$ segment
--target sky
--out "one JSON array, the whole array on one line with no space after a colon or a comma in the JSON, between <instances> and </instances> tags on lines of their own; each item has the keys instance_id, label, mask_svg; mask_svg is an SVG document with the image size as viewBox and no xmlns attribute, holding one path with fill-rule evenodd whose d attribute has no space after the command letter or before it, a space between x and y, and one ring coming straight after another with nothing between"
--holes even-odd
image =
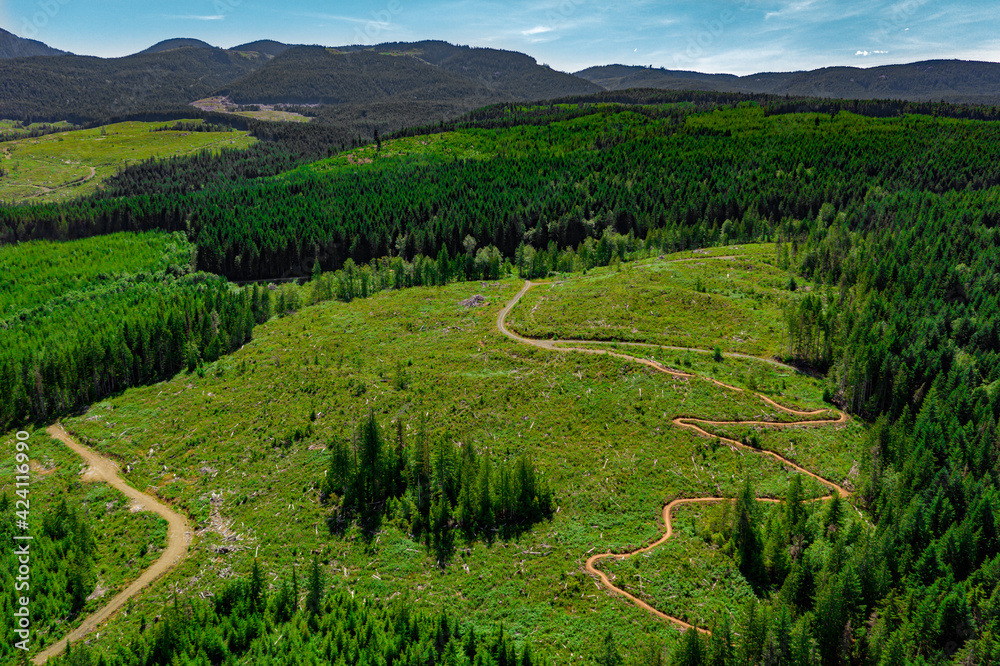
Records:
<instances>
[{"instance_id":1,"label":"sky","mask_svg":"<svg viewBox=\"0 0 1000 666\"><path fill-rule=\"evenodd\" d=\"M946 58L1000 62L1000 8L996 0L625 0L613 2L593 0L373 0L367 3L308 0L174 0L158 3L127 0L0 0L0 28L81 55L116 57L134 53L166 38L193 37L226 48L258 39L330 46L438 39L457 44L521 51L556 69L571 72L595 65L626 64L739 75L769 71L792 71L842 65L865 67Z\"/></svg>"}]
</instances>

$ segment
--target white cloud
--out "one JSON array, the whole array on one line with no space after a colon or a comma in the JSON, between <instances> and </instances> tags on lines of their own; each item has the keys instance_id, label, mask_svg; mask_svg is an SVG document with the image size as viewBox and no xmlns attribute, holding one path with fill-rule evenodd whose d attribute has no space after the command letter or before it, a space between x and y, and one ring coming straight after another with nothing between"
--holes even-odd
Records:
<instances>
[{"instance_id":1,"label":"white cloud","mask_svg":"<svg viewBox=\"0 0 1000 666\"><path fill-rule=\"evenodd\" d=\"M816 0L801 0L789 3L787 6L779 10L767 12L765 15L765 20L782 17L799 13L808 9L816 3Z\"/></svg>"},{"instance_id":2,"label":"white cloud","mask_svg":"<svg viewBox=\"0 0 1000 666\"><path fill-rule=\"evenodd\" d=\"M537 26L528 30L521 31L522 36L531 36L550 32L554 29L552 27L542 26Z\"/></svg>"},{"instance_id":3,"label":"white cloud","mask_svg":"<svg viewBox=\"0 0 1000 666\"><path fill-rule=\"evenodd\" d=\"M169 15L165 17L168 18L182 20L189 20L207 21L224 20L224 15L189 15Z\"/></svg>"},{"instance_id":4,"label":"white cloud","mask_svg":"<svg viewBox=\"0 0 1000 666\"><path fill-rule=\"evenodd\" d=\"M308 18L312 18L326 21L345 22L360 24L374 24L382 28L386 28L390 27L390 23L372 18L355 17L349 16L324 13L306 12L308 13L298 13L297 15Z\"/></svg>"},{"instance_id":5,"label":"white cloud","mask_svg":"<svg viewBox=\"0 0 1000 666\"><path fill-rule=\"evenodd\" d=\"M853 55L858 56L867 57L871 55L882 55L890 53L886 50L877 50L873 51L863 50L859 50Z\"/></svg>"}]
</instances>

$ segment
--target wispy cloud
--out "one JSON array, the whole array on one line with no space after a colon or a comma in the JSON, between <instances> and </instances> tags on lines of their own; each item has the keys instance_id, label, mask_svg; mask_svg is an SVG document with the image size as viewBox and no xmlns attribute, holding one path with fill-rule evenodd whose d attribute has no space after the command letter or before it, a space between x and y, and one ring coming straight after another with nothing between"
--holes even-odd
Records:
<instances>
[{"instance_id":1,"label":"wispy cloud","mask_svg":"<svg viewBox=\"0 0 1000 666\"><path fill-rule=\"evenodd\" d=\"M548 26L537 26L528 30L521 31L521 34L525 36L531 36L545 33L553 31L553 28Z\"/></svg>"},{"instance_id":2,"label":"wispy cloud","mask_svg":"<svg viewBox=\"0 0 1000 666\"><path fill-rule=\"evenodd\" d=\"M165 15L165 18L180 20L214 21L223 20L225 15L204 15L182 14L180 15Z\"/></svg>"},{"instance_id":3,"label":"wispy cloud","mask_svg":"<svg viewBox=\"0 0 1000 666\"><path fill-rule=\"evenodd\" d=\"M816 0L798 0L800 1L791 2L786 6L778 10L765 13L765 20L776 18L781 18L803 12L816 4Z\"/></svg>"},{"instance_id":4,"label":"wispy cloud","mask_svg":"<svg viewBox=\"0 0 1000 666\"><path fill-rule=\"evenodd\" d=\"M871 55L882 55L890 53L886 50L876 50L872 51L864 50L858 50L854 55L856 56L867 57Z\"/></svg>"},{"instance_id":5,"label":"wispy cloud","mask_svg":"<svg viewBox=\"0 0 1000 666\"><path fill-rule=\"evenodd\" d=\"M369 18L323 13L317 13L310 12L296 14L305 18L310 18L328 21L335 21L359 24L367 24L371 23L384 28L391 26L387 22L376 20L370 16Z\"/></svg>"}]
</instances>

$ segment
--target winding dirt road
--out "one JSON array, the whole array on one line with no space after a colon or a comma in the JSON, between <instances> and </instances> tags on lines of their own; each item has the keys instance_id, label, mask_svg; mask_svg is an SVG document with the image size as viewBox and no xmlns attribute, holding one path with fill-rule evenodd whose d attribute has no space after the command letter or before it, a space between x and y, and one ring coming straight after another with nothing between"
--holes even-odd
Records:
<instances>
[{"instance_id":1,"label":"winding dirt road","mask_svg":"<svg viewBox=\"0 0 1000 666\"><path fill-rule=\"evenodd\" d=\"M126 602L182 561L187 555L192 533L187 519L153 497L130 486L118 475L118 469L115 463L77 442L58 424L46 429L49 435L62 442L85 460L89 466L83 478L87 481L101 481L107 483L147 509L153 511L168 521L167 545L161 557L142 573L136 580L104 606L85 618L83 622L66 637L42 651L33 658L34 664L43 664L51 657L64 651L67 641L76 642L93 631L124 606Z\"/></svg>"},{"instance_id":2,"label":"winding dirt road","mask_svg":"<svg viewBox=\"0 0 1000 666\"><path fill-rule=\"evenodd\" d=\"M681 378L695 379L699 378L735 392L746 392L745 389L723 383L718 380L676 370L653 361L606 349L568 346L598 344L604 341L571 340L565 341L526 338L510 330L506 324L506 318L524 295L535 285L527 280L522 289L498 314L497 327L502 334L518 342L548 351L581 353L610 356L642 364L658 372ZM662 612L630 593L614 585L607 575L596 567L604 559L622 560L651 550L663 544L673 536L672 514L675 507L690 504L707 504L733 501L733 498L715 497L675 499L663 507L664 534L651 544L630 552L622 553L607 552L593 555L585 562L585 570L599 579L606 588L659 618L668 621L683 630L694 628L703 633L709 633L705 628L693 626L681 619ZM742 421L716 421L678 416L671 421L674 426L692 431L702 437L717 438L700 426L757 425L775 428L845 424L848 419L845 413L833 410L800 411L781 405L763 394L750 392L778 410L792 416L803 417L816 417L837 414L836 418L816 419L788 422ZM844 488L774 452L747 446L736 440L720 437L718 439L732 447L767 456L792 469L814 479L831 490L831 494L813 501L832 499L834 493L845 499L850 493ZM762 359L740 354L739 357L768 362L773 365L791 370L796 370L772 359ZM758 501L776 503L776 499L758 498ZM659 347L642 343L630 343L636 346ZM700 352L708 351L691 349Z\"/></svg>"}]
</instances>

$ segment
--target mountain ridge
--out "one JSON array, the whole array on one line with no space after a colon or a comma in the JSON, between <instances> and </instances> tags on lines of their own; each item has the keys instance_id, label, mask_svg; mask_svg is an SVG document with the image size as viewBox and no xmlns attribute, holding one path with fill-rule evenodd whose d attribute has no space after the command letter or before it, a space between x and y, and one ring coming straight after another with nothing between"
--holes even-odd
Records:
<instances>
[{"instance_id":1,"label":"mountain ridge","mask_svg":"<svg viewBox=\"0 0 1000 666\"><path fill-rule=\"evenodd\" d=\"M39 41L20 37L0 27L0 60L40 56L70 55L68 52L53 48Z\"/></svg>"},{"instance_id":2,"label":"mountain ridge","mask_svg":"<svg viewBox=\"0 0 1000 666\"><path fill-rule=\"evenodd\" d=\"M193 38L169 38L131 56L109 59L61 53L45 45L0 31L0 45L13 44L6 53L35 49L48 55L0 59L0 117L19 120L95 122L146 114L182 114L193 101L222 95L241 105L322 105L317 111L306 113L321 123L358 125L368 134L446 120L483 105L501 102L529 102L641 88L866 100L874 99L984 104L1000 104L1000 64L976 61L936 60L868 68L830 67L807 71L767 72L741 76L614 64L591 67L575 73L558 72L521 52L450 44L440 40L332 47L291 45L265 38L224 49Z\"/></svg>"},{"instance_id":3,"label":"mountain ridge","mask_svg":"<svg viewBox=\"0 0 1000 666\"><path fill-rule=\"evenodd\" d=\"M161 53L163 52L180 48L193 48L213 50L219 48L201 40L193 38L171 38L157 43L150 47L138 52L136 55Z\"/></svg>"},{"instance_id":4,"label":"mountain ridge","mask_svg":"<svg viewBox=\"0 0 1000 666\"><path fill-rule=\"evenodd\" d=\"M936 59L866 68L836 66L788 72L764 72L741 76L729 74L714 74L622 65L597 66L578 71L575 75L598 84L608 90L619 90L631 88L690 89L694 85L700 89L719 92L733 92L855 99L903 99L911 101L933 101L942 100L959 103L1000 103L1000 63L951 59Z\"/></svg>"}]
</instances>

